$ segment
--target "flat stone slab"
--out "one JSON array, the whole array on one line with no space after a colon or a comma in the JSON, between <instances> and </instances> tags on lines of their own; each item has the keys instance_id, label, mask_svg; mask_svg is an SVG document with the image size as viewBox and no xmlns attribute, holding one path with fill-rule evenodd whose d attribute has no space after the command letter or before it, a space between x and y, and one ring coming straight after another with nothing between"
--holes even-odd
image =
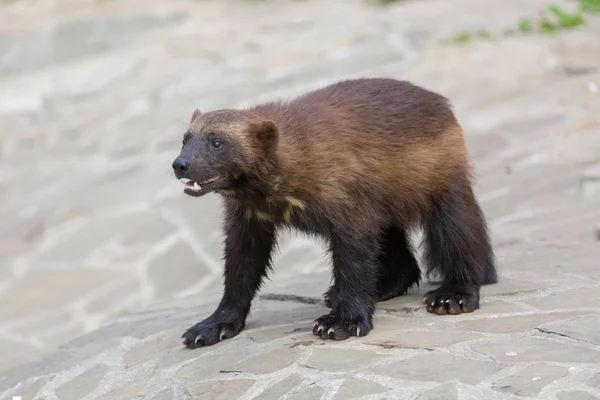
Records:
<instances>
[{"instance_id":1,"label":"flat stone slab","mask_svg":"<svg viewBox=\"0 0 600 400\"><path fill-rule=\"evenodd\" d=\"M483 361L463 358L446 353L437 351L432 351L424 354L420 354L405 360L397 361L381 367L375 368L375 372L398 379L414 381L431 382L443 382L456 380L465 384L475 385L502 369L501 366L489 361Z\"/></svg>"},{"instance_id":2,"label":"flat stone slab","mask_svg":"<svg viewBox=\"0 0 600 400\"><path fill-rule=\"evenodd\" d=\"M593 314L567 320L554 322L541 325L536 329L551 334L555 334L586 342L595 345L600 346L600 315L596 314Z\"/></svg>"},{"instance_id":3,"label":"flat stone slab","mask_svg":"<svg viewBox=\"0 0 600 400\"><path fill-rule=\"evenodd\" d=\"M559 392L556 396L557 400L596 400L600 399L600 397L588 392L579 390L573 391L563 391Z\"/></svg>"},{"instance_id":4,"label":"flat stone slab","mask_svg":"<svg viewBox=\"0 0 600 400\"><path fill-rule=\"evenodd\" d=\"M499 362L508 363L538 362L543 361L585 363L600 363L600 352L591 349L587 346L581 346L571 345L555 340L537 337L529 337L513 342L500 341L495 343L479 344L472 346L473 350L479 353L487 355Z\"/></svg>"},{"instance_id":5,"label":"flat stone slab","mask_svg":"<svg viewBox=\"0 0 600 400\"><path fill-rule=\"evenodd\" d=\"M557 380L568 374L568 369L563 367L542 363L538 363L522 369L514 374L493 383L492 388L497 391L506 393L510 393L522 397L534 397L539 394L542 388L556 380Z\"/></svg>"},{"instance_id":6,"label":"flat stone slab","mask_svg":"<svg viewBox=\"0 0 600 400\"><path fill-rule=\"evenodd\" d=\"M416 399L421 400L451 400L459 398L458 389L455 383L445 383L423 393Z\"/></svg>"}]
</instances>

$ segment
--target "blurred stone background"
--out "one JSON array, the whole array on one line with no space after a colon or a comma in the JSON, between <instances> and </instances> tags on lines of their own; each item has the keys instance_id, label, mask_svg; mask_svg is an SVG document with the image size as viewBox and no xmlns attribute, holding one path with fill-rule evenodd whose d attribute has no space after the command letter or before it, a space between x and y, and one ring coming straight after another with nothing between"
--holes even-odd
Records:
<instances>
[{"instance_id":1,"label":"blurred stone background","mask_svg":"<svg viewBox=\"0 0 600 400\"><path fill-rule=\"evenodd\" d=\"M475 330L489 323L483 316L517 316L525 325L509 320L504 325L530 330L542 323L600 311L600 202L600 16L588 11L582 25L540 34L536 24L549 3L541 0L405 0L383 5L361 0L335 1L266 0L262 1L4 0L0 6L0 353L1 389L32 375L8 371L44 356L51 357L61 345L132 315L150 315L160 309L184 316L167 340L175 346L187 325L206 315L221 293L221 208L215 195L197 199L185 196L170 170L192 110L241 107L257 102L293 96L345 77L382 76L407 79L450 97L464 129L478 178L477 193L492 230L502 283L489 289L481 312L451 320ZM318 299L327 286L329 266L321 244L285 231L275 263L275 274L261 293L263 307L291 295ZM597 324L579 324L592 352L598 350ZM408 298L410 309L425 318L418 294ZM558 1L570 13L578 6L576 1ZM266 325L285 322L267 314L262 317ZM211 303L194 316L183 310ZM302 316L309 320L321 315L315 310ZM480 387L492 388L494 379Z\"/></svg>"}]
</instances>

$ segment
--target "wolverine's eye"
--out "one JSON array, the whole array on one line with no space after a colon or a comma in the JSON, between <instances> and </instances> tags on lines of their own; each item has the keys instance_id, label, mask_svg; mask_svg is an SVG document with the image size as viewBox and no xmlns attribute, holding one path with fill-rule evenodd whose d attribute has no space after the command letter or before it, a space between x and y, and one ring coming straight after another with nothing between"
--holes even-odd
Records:
<instances>
[{"instance_id":1,"label":"wolverine's eye","mask_svg":"<svg viewBox=\"0 0 600 400\"><path fill-rule=\"evenodd\" d=\"M218 149L217 150L222 148L223 144L220 140L213 140L211 144L214 149Z\"/></svg>"}]
</instances>

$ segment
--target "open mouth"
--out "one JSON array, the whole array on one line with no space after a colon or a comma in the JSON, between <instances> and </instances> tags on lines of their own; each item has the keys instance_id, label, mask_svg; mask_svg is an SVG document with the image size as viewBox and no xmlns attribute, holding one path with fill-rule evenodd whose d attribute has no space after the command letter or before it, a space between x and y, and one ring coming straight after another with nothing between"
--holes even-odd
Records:
<instances>
[{"instance_id":1,"label":"open mouth","mask_svg":"<svg viewBox=\"0 0 600 400\"><path fill-rule=\"evenodd\" d=\"M213 185L221 180L222 178L221 176L217 176L204 181L199 183L195 181L185 178L181 178L180 181L184 183L185 187L184 189L184 193L194 196L200 196L210 192Z\"/></svg>"}]
</instances>

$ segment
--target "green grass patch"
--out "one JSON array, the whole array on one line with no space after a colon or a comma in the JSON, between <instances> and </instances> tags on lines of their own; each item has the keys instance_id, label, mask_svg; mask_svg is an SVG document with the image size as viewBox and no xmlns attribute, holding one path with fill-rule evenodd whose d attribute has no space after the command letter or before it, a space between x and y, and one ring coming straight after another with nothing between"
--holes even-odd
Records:
<instances>
[{"instance_id":1,"label":"green grass patch","mask_svg":"<svg viewBox=\"0 0 600 400\"><path fill-rule=\"evenodd\" d=\"M600 0L580 0L579 2L581 10L584 12L596 12L596 13L600 12Z\"/></svg>"},{"instance_id":2,"label":"green grass patch","mask_svg":"<svg viewBox=\"0 0 600 400\"><path fill-rule=\"evenodd\" d=\"M584 14L589 13L600 13L600 0L578 0L578 6L576 11L572 12L567 11L554 4L549 4L537 20L528 17L524 17L518 20L516 26L507 28L502 32L501 36L513 36L520 32L526 34L536 32L540 34L549 34L568 29L572 29L585 24ZM477 33L461 32L454 36L449 41L454 43L461 44L469 42L475 38L488 40L494 37L486 30L482 30Z\"/></svg>"},{"instance_id":3,"label":"green grass patch","mask_svg":"<svg viewBox=\"0 0 600 400\"><path fill-rule=\"evenodd\" d=\"M486 40L491 38L491 34L488 32L484 30L482 30L478 32L477 36L481 39L482 39Z\"/></svg>"},{"instance_id":4,"label":"green grass patch","mask_svg":"<svg viewBox=\"0 0 600 400\"><path fill-rule=\"evenodd\" d=\"M533 30L532 24L530 19L528 18L521 18L518 23L518 30L522 32L529 32Z\"/></svg>"},{"instance_id":5,"label":"green grass patch","mask_svg":"<svg viewBox=\"0 0 600 400\"><path fill-rule=\"evenodd\" d=\"M571 14L563 10L559 7L555 5L549 5L548 8L549 12L555 16L556 20L555 26L556 26L560 29L566 29L575 27L584 24L583 11L580 7L576 13Z\"/></svg>"},{"instance_id":6,"label":"green grass patch","mask_svg":"<svg viewBox=\"0 0 600 400\"><path fill-rule=\"evenodd\" d=\"M450 39L452 42L457 43L465 43L470 41L473 39L473 35L471 33L465 32L460 32Z\"/></svg>"}]
</instances>

